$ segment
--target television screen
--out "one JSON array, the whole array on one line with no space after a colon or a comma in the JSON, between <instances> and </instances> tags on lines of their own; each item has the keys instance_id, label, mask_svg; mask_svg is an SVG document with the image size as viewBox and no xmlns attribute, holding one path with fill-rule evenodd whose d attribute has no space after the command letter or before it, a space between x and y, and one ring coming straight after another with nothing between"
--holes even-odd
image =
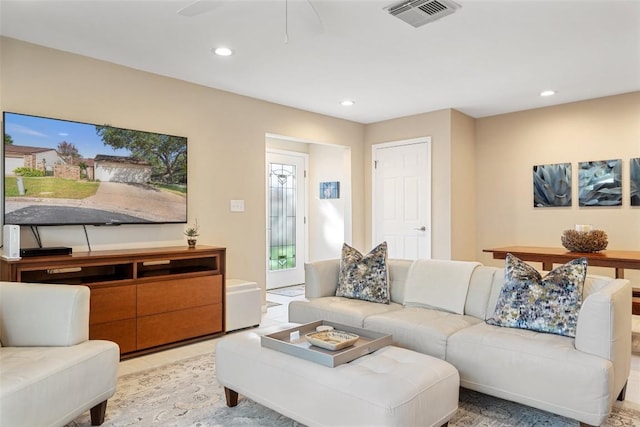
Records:
<instances>
[{"instance_id":1,"label":"television screen","mask_svg":"<svg viewBox=\"0 0 640 427\"><path fill-rule=\"evenodd\" d=\"M187 138L150 132L4 112L3 123L4 223L30 226L47 225L105 225L155 223L187 223Z\"/></svg>"}]
</instances>

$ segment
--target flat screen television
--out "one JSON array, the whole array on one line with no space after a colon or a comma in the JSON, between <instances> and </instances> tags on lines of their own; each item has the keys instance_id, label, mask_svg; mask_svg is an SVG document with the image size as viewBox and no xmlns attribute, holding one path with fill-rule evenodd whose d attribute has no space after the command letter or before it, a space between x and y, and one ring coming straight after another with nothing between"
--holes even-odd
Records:
<instances>
[{"instance_id":1,"label":"flat screen television","mask_svg":"<svg viewBox=\"0 0 640 427\"><path fill-rule=\"evenodd\" d=\"M3 201L4 223L25 226L66 225L108 225L156 223L187 223L187 138L156 133L7 112L3 112Z\"/></svg>"}]
</instances>

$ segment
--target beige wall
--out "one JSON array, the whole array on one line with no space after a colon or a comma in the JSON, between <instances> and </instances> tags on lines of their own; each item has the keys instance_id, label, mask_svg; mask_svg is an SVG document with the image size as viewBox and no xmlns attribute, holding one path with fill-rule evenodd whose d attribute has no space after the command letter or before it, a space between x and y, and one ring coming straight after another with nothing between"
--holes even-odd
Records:
<instances>
[{"instance_id":1,"label":"beige wall","mask_svg":"<svg viewBox=\"0 0 640 427\"><path fill-rule=\"evenodd\" d=\"M476 260L476 160L475 137L475 119L452 109L451 120L451 223L451 258L459 260Z\"/></svg>"},{"instance_id":2,"label":"beige wall","mask_svg":"<svg viewBox=\"0 0 640 427\"><path fill-rule=\"evenodd\" d=\"M347 149L333 146L315 144L310 147L309 194L309 260L313 261L336 258L340 257L343 243L351 244L350 224L345 214L350 212L351 207L348 201L350 194L350 173L345 167L345 159L350 157ZM336 199L321 199L319 192L320 182L333 182L337 180L340 184L340 197Z\"/></svg>"},{"instance_id":3,"label":"beige wall","mask_svg":"<svg viewBox=\"0 0 640 427\"><path fill-rule=\"evenodd\" d=\"M592 224L608 233L610 249L640 250L640 208L630 207L629 192L629 158L640 157L640 92L627 94L485 118L476 120L477 232L477 258L486 264L501 265L503 261L494 261L481 249L510 245L559 246L563 230L573 228L574 224ZM578 162L609 159L623 159L623 207L578 207ZM539 164L572 163L572 192L573 206L569 208L533 208L532 184L532 167ZM640 287L640 272L628 270L626 276ZM593 269L602 274L612 275L611 269Z\"/></svg>"},{"instance_id":4,"label":"beige wall","mask_svg":"<svg viewBox=\"0 0 640 427\"><path fill-rule=\"evenodd\" d=\"M432 137L432 258L477 259L491 265L502 265L481 252L484 248L516 244L558 246L561 232L577 223L589 223L608 231L610 248L640 250L640 210L629 206L629 158L640 157L640 92L474 120L454 110L442 110L365 125L302 111L5 38L0 38L0 110L9 111L182 135L189 137L189 219L197 218L202 227L201 243L228 247L228 276L254 280L264 287L265 271L265 198L264 171L265 133L351 148L353 246L363 250L371 249L371 145L425 136ZM624 206L612 208L577 208L577 161L623 158ZM89 227L93 249L184 244L183 225ZM532 208L532 165L571 162L574 170L573 207L564 209ZM46 246L63 244L85 251L84 234L80 227L47 227L40 231ZM229 199L245 199L246 213L230 213ZM23 247L36 245L28 233L23 232ZM640 272L627 272L636 285L640 285Z\"/></svg>"},{"instance_id":5,"label":"beige wall","mask_svg":"<svg viewBox=\"0 0 640 427\"><path fill-rule=\"evenodd\" d=\"M0 38L0 106L1 110L37 115L187 136L189 145L189 221L197 219L201 227L200 243L227 247L228 276L257 281L263 288L265 281L265 134L269 133L307 140L350 147L353 193L353 218L364 218L363 147L364 125L261 101L84 57L5 38ZM182 225L88 227L93 249L185 244ZM68 245L79 251L86 249L82 227L41 227L43 242L47 246ZM364 247L364 226L360 220L353 222L353 239L356 245ZM246 211L242 213L230 213L229 206L230 199L244 199ZM23 247L36 246L27 230L22 233Z\"/></svg>"}]
</instances>

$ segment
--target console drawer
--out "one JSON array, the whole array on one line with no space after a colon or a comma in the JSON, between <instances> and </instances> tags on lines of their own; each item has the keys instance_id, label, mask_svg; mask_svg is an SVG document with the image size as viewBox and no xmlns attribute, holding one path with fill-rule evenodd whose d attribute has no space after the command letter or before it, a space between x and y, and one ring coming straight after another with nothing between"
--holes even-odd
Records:
<instances>
[{"instance_id":1,"label":"console drawer","mask_svg":"<svg viewBox=\"0 0 640 427\"><path fill-rule=\"evenodd\" d=\"M168 342L174 342L205 335L222 332L222 304L214 304L204 306L141 317L137 318L137 348L140 349L152 347L164 344Z\"/></svg>"},{"instance_id":2,"label":"console drawer","mask_svg":"<svg viewBox=\"0 0 640 427\"><path fill-rule=\"evenodd\" d=\"M139 284L137 291L137 316L144 316L186 309L189 308L221 303L222 301L222 275L213 275L200 277L181 279L177 279Z\"/></svg>"},{"instance_id":3,"label":"console drawer","mask_svg":"<svg viewBox=\"0 0 640 427\"><path fill-rule=\"evenodd\" d=\"M136 350L136 318L121 320L110 322L91 325L88 338L93 339L113 341L119 345L121 354L131 352Z\"/></svg>"},{"instance_id":4,"label":"console drawer","mask_svg":"<svg viewBox=\"0 0 640 427\"><path fill-rule=\"evenodd\" d=\"M90 299L90 317L89 324L91 325L125 319L135 319L136 315L136 285L126 285L124 286L118 286L99 288L91 288Z\"/></svg>"}]
</instances>

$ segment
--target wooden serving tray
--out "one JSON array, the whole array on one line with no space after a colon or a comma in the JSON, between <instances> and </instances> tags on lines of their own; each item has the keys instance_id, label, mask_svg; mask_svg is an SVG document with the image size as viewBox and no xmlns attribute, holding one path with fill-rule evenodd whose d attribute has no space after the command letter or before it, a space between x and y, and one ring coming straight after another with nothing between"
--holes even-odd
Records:
<instances>
[{"instance_id":1,"label":"wooden serving tray","mask_svg":"<svg viewBox=\"0 0 640 427\"><path fill-rule=\"evenodd\" d=\"M261 345L265 347L329 367L335 367L371 353L381 348L392 344L392 336L387 334L349 326L324 320L321 320L261 336ZM313 346L305 339L305 335L316 331L316 327L323 325L331 326L336 330L352 333L360 336L355 344L346 348L333 351Z\"/></svg>"}]
</instances>

